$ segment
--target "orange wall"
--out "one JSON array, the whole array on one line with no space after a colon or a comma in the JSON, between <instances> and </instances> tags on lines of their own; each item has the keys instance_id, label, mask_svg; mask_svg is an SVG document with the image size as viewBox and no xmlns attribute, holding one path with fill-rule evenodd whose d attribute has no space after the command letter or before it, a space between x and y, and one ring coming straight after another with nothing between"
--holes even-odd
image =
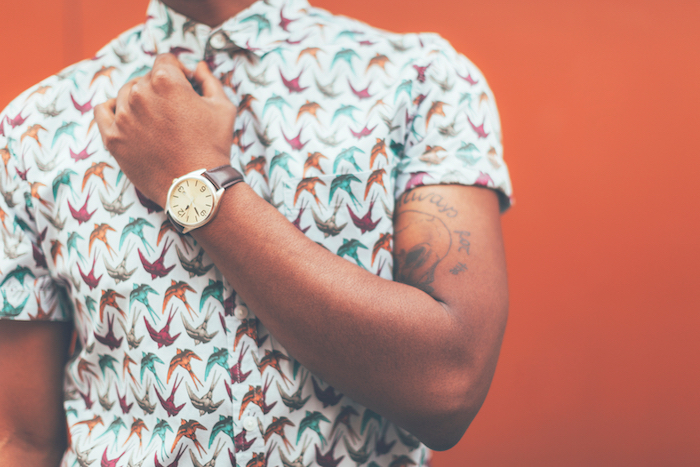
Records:
<instances>
[{"instance_id":1,"label":"orange wall","mask_svg":"<svg viewBox=\"0 0 700 467\"><path fill-rule=\"evenodd\" d=\"M312 0L313 4L397 31L437 31L473 60L486 75L496 95L503 121L506 156L513 179L517 205L503 217L511 288L511 314L499 365L488 399L462 442L453 450L436 455L435 466L700 466L700 246L699 196L700 153L700 2L660 0L558 0L493 0L486 2L429 1L364 0L342 3L332 0ZM24 89L76 59L89 56L119 32L143 20L147 0L0 0L0 108Z\"/></svg>"}]
</instances>

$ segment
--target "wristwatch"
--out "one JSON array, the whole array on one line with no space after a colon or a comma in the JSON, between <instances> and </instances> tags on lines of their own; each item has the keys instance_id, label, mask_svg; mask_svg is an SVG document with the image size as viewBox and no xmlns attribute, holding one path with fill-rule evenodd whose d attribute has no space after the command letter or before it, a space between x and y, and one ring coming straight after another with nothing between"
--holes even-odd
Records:
<instances>
[{"instance_id":1,"label":"wristwatch","mask_svg":"<svg viewBox=\"0 0 700 467\"><path fill-rule=\"evenodd\" d=\"M243 181L243 175L228 164L210 170L202 169L191 172L173 180L167 195L166 212L168 218L178 232L184 234L189 232L206 224L213 219L218 209L220 199L225 189Z\"/></svg>"}]
</instances>

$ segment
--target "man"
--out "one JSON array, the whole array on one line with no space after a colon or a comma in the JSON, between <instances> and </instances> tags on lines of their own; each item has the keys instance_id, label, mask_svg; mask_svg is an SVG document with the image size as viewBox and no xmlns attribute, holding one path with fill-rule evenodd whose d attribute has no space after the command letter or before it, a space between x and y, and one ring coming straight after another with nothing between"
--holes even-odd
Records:
<instances>
[{"instance_id":1,"label":"man","mask_svg":"<svg viewBox=\"0 0 700 467\"><path fill-rule=\"evenodd\" d=\"M509 204L510 184L502 158L498 117L490 90L476 68L436 35L395 35L313 8L302 0L256 2L151 0L145 24L123 34L90 60L73 66L19 96L0 117L3 242L0 325L0 459L2 465L91 465L122 465L371 466L425 465L431 449L448 449L458 441L483 403L495 368L507 314L507 291L499 215ZM66 364L69 330L74 329L75 345Z\"/></svg>"}]
</instances>

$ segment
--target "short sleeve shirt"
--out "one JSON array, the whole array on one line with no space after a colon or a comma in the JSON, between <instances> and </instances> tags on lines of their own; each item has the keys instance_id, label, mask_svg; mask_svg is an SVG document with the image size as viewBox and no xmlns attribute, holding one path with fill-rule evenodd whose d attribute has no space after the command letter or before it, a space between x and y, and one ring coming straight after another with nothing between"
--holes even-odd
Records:
<instances>
[{"instance_id":1,"label":"short sleeve shirt","mask_svg":"<svg viewBox=\"0 0 700 467\"><path fill-rule=\"evenodd\" d=\"M499 119L492 93L480 71L439 36L431 34L393 34L310 6L303 0L261 0L214 29L191 20L152 0L145 23L122 34L90 59L74 65L23 93L0 115L0 215L3 250L0 259L1 319L73 321L77 337L76 350L65 371L65 406L71 443L61 465L171 465L306 466L312 464L342 466L391 466L426 465L431 454L414 436L349 398L308 371L270 334L191 237L177 234L159 207L135 190L102 143L91 109L115 95L125 83L148 72L157 53L172 52L190 68L205 59L238 109L230 160L257 194L274 206L305 235L334 253L387 280L392 280L392 217L396 198L414 187L432 184L478 185L495 189L504 210L510 205L511 185L502 153Z\"/></svg>"}]
</instances>

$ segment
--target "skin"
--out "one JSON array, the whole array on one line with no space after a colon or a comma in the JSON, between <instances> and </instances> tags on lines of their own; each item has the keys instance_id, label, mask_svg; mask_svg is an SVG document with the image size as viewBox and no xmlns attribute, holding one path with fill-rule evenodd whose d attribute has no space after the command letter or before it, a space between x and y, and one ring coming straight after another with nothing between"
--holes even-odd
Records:
<instances>
[{"instance_id":1,"label":"skin","mask_svg":"<svg viewBox=\"0 0 700 467\"><path fill-rule=\"evenodd\" d=\"M449 449L459 440L482 405L495 370L507 317L508 297L504 255L497 198L492 190L459 186L419 187L396 203L394 240L395 282L383 280L313 243L243 183L226 190L217 218L192 234L214 260L216 265L265 325L303 365L344 393L397 423L435 450ZM163 207L171 180L196 169L227 164L236 110L204 65L193 75L172 56L159 56L151 73L124 86L117 99L95 107L95 115L105 144L130 179L144 193ZM62 323L12 322L0 321L0 355L23 355L24 359L0 359L0 374L9 375L0 386L0 465L57 466L66 445L65 418L62 405L62 369L66 362L70 325ZM165 0L172 9L214 27L254 2L247 0ZM195 94L186 78L193 78L203 89L203 97Z\"/></svg>"}]
</instances>

